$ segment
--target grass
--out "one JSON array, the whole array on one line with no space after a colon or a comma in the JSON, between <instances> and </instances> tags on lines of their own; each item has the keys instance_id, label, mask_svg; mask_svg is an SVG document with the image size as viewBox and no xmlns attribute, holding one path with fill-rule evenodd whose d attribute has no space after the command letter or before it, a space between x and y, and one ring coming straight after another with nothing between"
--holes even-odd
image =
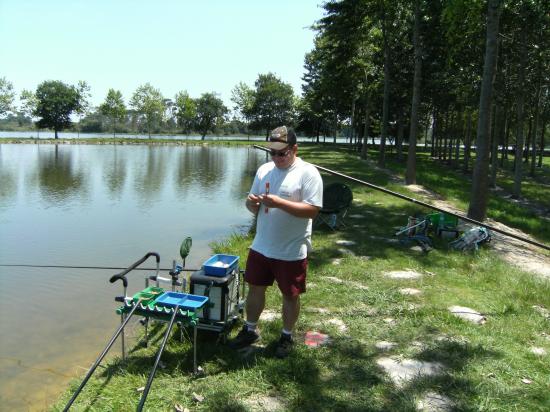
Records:
<instances>
[{"instance_id":1,"label":"grass","mask_svg":"<svg viewBox=\"0 0 550 412\"><path fill-rule=\"evenodd\" d=\"M350 214L363 214L363 219L349 218L347 230L336 232L319 229L313 233L314 251L310 257L308 292L302 298L302 313L296 332L299 340L309 330L321 331L331 337L331 345L315 349L299 344L289 358L282 360L274 358L274 345L282 326L280 319L261 322L262 337L265 347L245 358L216 341L215 335L199 332L199 361L205 372L201 378L192 377L192 348L187 341L179 342L179 331L175 330L162 357L165 368L158 371L144 409L154 411L173 411L175 403L196 411L237 411L258 410L261 403L292 411L413 411L417 400L429 389L452 398L456 411L544 411L550 409L550 355L536 356L530 350L531 346L542 347L550 354L550 321L533 309L534 304L550 309L550 283L502 262L489 248L474 254L449 252L442 241L427 255L392 242L394 227L405 225L406 216L419 210L414 205L352 183L354 203ZM114 358L96 372L72 408L77 411L134 411L141 397L136 388L144 386L165 329L165 324L155 324L150 348L135 345L126 361ZM300 150L307 160L412 196L402 187L389 181L387 174L368 167L343 149L331 150L311 146ZM382 355L441 362L446 368L442 375L415 379L401 387L396 387L375 363ZM444 168L430 171L427 164L419 168L419 175L438 174L446 183L442 189L434 179L432 188L458 204L465 201L459 183L461 176ZM252 237L235 235L214 245L215 251L240 255L243 266ZM452 316L447 308L452 305L469 306L487 316L486 325L475 325ZM392 280L384 276L387 271L411 269L424 275L418 280ZM281 300L277 288L270 288L265 309L279 311ZM60 411L80 382L77 378L51 409ZM385 354L374 346L381 340L395 342L397 346ZM418 296L403 296L398 289L404 287L415 287L423 292ZM356 245L345 247L355 254L344 253L336 242L340 239L356 241ZM521 210L510 209L510 219L524 220ZM341 320L347 329L343 332L332 319ZM194 393L203 396L202 402L195 401ZM330 313L321 313L313 308L324 308ZM330 277L338 277L343 283L335 283Z\"/></svg>"}]
</instances>

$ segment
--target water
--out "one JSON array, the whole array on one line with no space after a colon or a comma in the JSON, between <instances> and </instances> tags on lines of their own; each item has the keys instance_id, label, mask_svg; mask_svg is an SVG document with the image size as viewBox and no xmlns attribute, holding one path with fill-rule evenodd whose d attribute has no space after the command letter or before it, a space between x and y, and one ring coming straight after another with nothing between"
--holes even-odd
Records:
<instances>
[{"instance_id":1,"label":"water","mask_svg":"<svg viewBox=\"0 0 550 412\"><path fill-rule=\"evenodd\" d=\"M178 258L180 242L187 236L193 236L193 246L186 263L188 268L199 267L211 254L209 243L245 229L251 224L251 216L243 205L256 168L265 160L265 155L254 149L244 148L181 146L176 147L68 145L0 145L0 264L23 263L45 265L109 266L126 267L150 251L159 252L162 267L170 267L172 260ZM114 312L118 304L112 298L123 293L121 283L111 284L107 281L117 270L21 268L0 267L0 404L3 410L43 410L54 401L72 377L80 375L90 366L121 321ZM146 272L133 272L128 276L130 294L142 289ZM119 355L121 346L117 343L109 353ZM143 265L153 268L154 258Z\"/></svg>"}]
</instances>

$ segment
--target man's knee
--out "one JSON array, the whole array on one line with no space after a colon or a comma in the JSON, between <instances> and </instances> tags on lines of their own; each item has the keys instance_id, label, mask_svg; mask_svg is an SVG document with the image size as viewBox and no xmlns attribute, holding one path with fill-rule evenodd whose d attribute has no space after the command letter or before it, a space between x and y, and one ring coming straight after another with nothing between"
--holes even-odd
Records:
<instances>
[{"instance_id":1,"label":"man's knee","mask_svg":"<svg viewBox=\"0 0 550 412\"><path fill-rule=\"evenodd\" d=\"M249 284L248 287L248 295L251 296L260 296L265 295L265 294L267 287L268 286L255 285Z\"/></svg>"}]
</instances>

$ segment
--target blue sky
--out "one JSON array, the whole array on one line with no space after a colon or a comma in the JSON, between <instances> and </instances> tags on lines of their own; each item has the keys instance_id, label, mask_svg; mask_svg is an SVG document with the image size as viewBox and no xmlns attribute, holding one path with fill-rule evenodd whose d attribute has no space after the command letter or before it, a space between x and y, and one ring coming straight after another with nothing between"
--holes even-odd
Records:
<instances>
[{"instance_id":1,"label":"blue sky","mask_svg":"<svg viewBox=\"0 0 550 412\"><path fill-rule=\"evenodd\" d=\"M148 1L106 0L0 0L0 77L5 77L12 82L18 94L22 89L35 90L37 85L44 80L59 80L75 85L79 79L90 83L93 105L99 105L110 87L122 91L126 104L139 85L149 82L168 98L173 98L176 92L186 89L193 98L205 92L217 92L230 108L231 89L240 81L252 86L259 73L272 72L293 86L296 93L301 93L300 87L305 53L312 49L314 33L309 27L323 15L322 0L225 0L152 0Z\"/></svg>"}]
</instances>

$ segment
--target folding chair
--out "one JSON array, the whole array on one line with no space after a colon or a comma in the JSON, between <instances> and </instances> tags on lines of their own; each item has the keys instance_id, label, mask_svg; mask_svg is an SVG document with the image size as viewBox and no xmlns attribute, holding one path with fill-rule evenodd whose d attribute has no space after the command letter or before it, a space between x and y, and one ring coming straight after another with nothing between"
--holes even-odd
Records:
<instances>
[{"instance_id":1,"label":"folding chair","mask_svg":"<svg viewBox=\"0 0 550 412\"><path fill-rule=\"evenodd\" d=\"M346 227L344 220L351 205L353 198L352 190L346 185L342 183L333 183L324 188L323 194L323 206L320 210L315 220L315 226L325 224L334 231L340 227Z\"/></svg>"}]
</instances>

